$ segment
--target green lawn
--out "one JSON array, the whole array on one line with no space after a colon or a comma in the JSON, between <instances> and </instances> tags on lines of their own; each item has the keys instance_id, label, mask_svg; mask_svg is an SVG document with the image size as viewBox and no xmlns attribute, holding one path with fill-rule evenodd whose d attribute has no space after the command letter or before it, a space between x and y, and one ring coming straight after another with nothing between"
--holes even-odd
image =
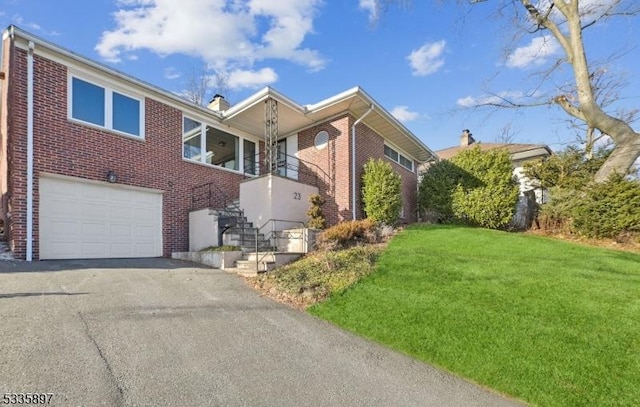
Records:
<instances>
[{"instance_id":1,"label":"green lawn","mask_svg":"<svg viewBox=\"0 0 640 407\"><path fill-rule=\"evenodd\" d=\"M640 406L640 255L590 247L535 236L461 227L435 226L412 226L394 238L378 261L375 272L348 289L309 309L311 313L357 333L462 376L535 405L550 406Z\"/></svg>"}]
</instances>

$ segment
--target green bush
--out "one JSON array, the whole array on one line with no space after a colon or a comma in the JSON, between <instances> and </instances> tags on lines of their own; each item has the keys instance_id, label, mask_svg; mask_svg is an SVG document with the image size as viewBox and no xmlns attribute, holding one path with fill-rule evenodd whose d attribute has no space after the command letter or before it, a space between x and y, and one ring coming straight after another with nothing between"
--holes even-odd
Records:
<instances>
[{"instance_id":1,"label":"green bush","mask_svg":"<svg viewBox=\"0 0 640 407\"><path fill-rule=\"evenodd\" d=\"M430 221L447 223L454 220L454 215L452 197L453 193L460 182L464 175L463 171L449 160L442 160L431 165L422 175L419 186L418 195L418 205L422 214Z\"/></svg>"},{"instance_id":2,"label":"green bush","mask_svg":"<svg viewBox=\"0 0 640 407\"><path fill-rule=\"evenodd\" d=\"M632 181L617 174L602 184L593 182L594 176L611 151L605 149L598 150L591 159L587 159L583 151L571 145L565 150L557 153L546 160L525 164L525 174L530 178L537 178L543 187L549 188L550 200L542 206L539 216L539 226L547 232L554 234L572 234L595 238L610 238L623 241L640 235L640 185L637 179Z\"/></svg>"},{"instance_id":3,"label":"green bush","mask_svg":"<svg viewBox=\"0 0 640 407\"><path fill-rule=\"evenodd\" d=\"M224 245L220 246L211 246L200 250L200 252L219 252L236 251L240 251L241 249L240 247L232 245Z\"/></svg>"},{"instance_id":4,"label":"green bush","mask_svg":"<svg viewBox=\"0 0 640 407\"><path fill-rule=\"evenodd\" d=\"M586 158L584 152L579 147L573 146L569 146L564 150L556 153L547 158L526 163L524 166L524 173L530 179L537 180L541 187L547 188L556 187L572 189L579 189L586 185L591 181L598 170L606 160L610 153L609 149L601 149L596 151L591 159Z\"/></svg>"},{"instance_id":5,"label":"green bush","mask_svg":"<svg viewBox=\"0 0 640 407\"><path fill-rule=\"evenodd\" d=\"M307 213L310 219L307 225L309 228L316 229L324 229L326 226L326 220L323 212L321 207L326 202L319 194L314 194L309 197L309 201L311 206Z\"/></svg>"},{"instance_id":6,"label":"green bush","mask_svg":"<svg viewBox=\"0 0 640 407\"><path fill-rule=\"evenodd\" d=\"M629 180L619 175L614 175L604 183L593 183L584 188L581 198L574 207L572 211L574 227L581 234L588 237L622 239L626 239L630 235L640 235L640 182Z\"/></svg>"},{"instance_id":7,"label":"green bush","mask_svg":"<svg viewBox=\"0 0 640 407\"><path fill-rule=\"evenodd\" d=\"M367 217L377 222L391 225L395 224L398 219L402 207L401 184L402 186L401 177L392 168L390 164L380 159L376 160L370 159L364 166L362 193L364 211Z\"/></svg>"},{"instance_id":8,"label":"green bush","mask_svg":"<svg viewBox=\"0 0 640 407\"><path fill-rule=\"evenodd\" d=\"M519 194L518 184L513 174L513 168L509 153L505 150L497 149L482 151L479 145L460 153L449 162L443 161L431 166L423 175L419 188L419 204L422 212L435 213L438 221L455 222L497 229L506 227L513 218Z\"/></svg>"}]
</instances>

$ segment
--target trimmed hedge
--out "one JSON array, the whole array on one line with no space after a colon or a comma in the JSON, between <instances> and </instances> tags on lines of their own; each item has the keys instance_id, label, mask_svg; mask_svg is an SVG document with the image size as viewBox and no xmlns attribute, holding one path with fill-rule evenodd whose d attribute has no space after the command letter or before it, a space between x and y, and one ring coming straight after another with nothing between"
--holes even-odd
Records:
<instances>
[{"instance_id":1,"label":"trimmed hedge","mask_svg":"<svg viewBox=\"0 0 640 407\"><path fill-rule=\"evenodd\" d=\"M518 182L513 175L513 168L509 154L506 150L498 149L483 151L477 146L462 152L450 161L441 161L431 166L423 175L419 188L419 206L421 211L430 215L436 222L455 222L495 229L506 228L513 217L519 194Z\"/></svg>"},{"instance_id":2,"label":"trimmed hedge","mask_svg":"<svg viewBox=\"0 0 640 407\"><path fill-rule=\"evenodd\" d=\"M401 189L402 183L400 175L395 172L389 163L382 160L370 159L364 166L364 172L362 178L362 194L364 209L367 218L384 224L393 225L397 222L402 206L402 202Z\"/></svg>"}]
</instances>

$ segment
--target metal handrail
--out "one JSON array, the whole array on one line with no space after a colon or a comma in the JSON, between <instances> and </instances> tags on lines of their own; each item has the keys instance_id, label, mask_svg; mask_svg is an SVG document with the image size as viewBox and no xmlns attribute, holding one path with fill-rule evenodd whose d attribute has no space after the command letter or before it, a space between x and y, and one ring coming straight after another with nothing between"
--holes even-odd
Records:
<instances>
[{"instance_id":1,"label":"metal handrail","mask_svg":"<svg viewBox=\"0 0 640 407\"><path fill-rule=\"evenodd\" d=\"M229 212L235 212L239 214L243 214L243 212L239 205L231 198L214 182L210 182L199 186L193 187L191 192L192 204L192 210L202 209L208 207L219 209L226 209L229 207L234 208ZM216 198L218 197L222 198L220 202L216 203Z\"/></svg>"},{"instance_id":2,"label":"metal handrail","mask_svg":"<svg viewBox=\"0 0 640 407\"><path fill-rule=\"evenodd\" d=\"M305 222L291 220L279 219L269 219L261 226L255 228L255 250L256 266L256 270L259 271L259 263L270 253L266 252L261 256L259 256L259 237L260 231L268 225L271 225L271 231L264 235L264 240L271 242L271 240L278 231L276 230L276 226L278 222L285 222L291 224L296 224L301 225L304 229L306 226ZM303 246L305 235L303 232L299 238L303 241ZM277 241L275 243L277 248ZM274 238L277 240L278 237Z\"/></svg>"},{"instance_id":3,"label":"metal handrail","mask_svg":"<svg viewBox=\"0 0 640 407\"><path fill-rule=\"evenodd\" d=\"M312 163L291 155L283 153L279 153L278 157L284 159L278 162L277 168L280 169L290 170L306 176L311 176L315 181L314 185L319 187L319 181L322 180L325 184L329 184L330 178L329 174L316 164ZM244 174L245 178L251 176L258 176L268 174L268 171L262 171L263 166L256 165L260 160L261 152L253 156L249 156L245 157ZM292 158L298 162L298 164L291 163L287 158ZM251 166L247 166L246 164L249 159L254 160L248 162L255 163ZM254 169L253 173L247 171L247 168L252 168Z\"/></svg>"}]
</instances>

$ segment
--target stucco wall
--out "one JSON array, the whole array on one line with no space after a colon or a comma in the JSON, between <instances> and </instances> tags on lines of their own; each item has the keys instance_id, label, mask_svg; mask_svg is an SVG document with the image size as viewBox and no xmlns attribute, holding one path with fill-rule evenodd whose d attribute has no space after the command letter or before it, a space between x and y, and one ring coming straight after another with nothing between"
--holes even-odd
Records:
<instances>
[{"instance_id":1,"label":"stucco wall","mask_svg":"<svg viewBox=\"0 0 640 407\"><path fill-rule=\"evenodd\" d=\"M306 214L310 206L309 201L309 195L317 194L319 188L275 175L268 175L244 181L240 185L240 204L248 221L252 222L255 227L261 227L270 220L278 220L275 231L300 226L299 222L307 223L308 218ZM266 228L271 231L271 225Z\"/></svg>"}]
</instances>

